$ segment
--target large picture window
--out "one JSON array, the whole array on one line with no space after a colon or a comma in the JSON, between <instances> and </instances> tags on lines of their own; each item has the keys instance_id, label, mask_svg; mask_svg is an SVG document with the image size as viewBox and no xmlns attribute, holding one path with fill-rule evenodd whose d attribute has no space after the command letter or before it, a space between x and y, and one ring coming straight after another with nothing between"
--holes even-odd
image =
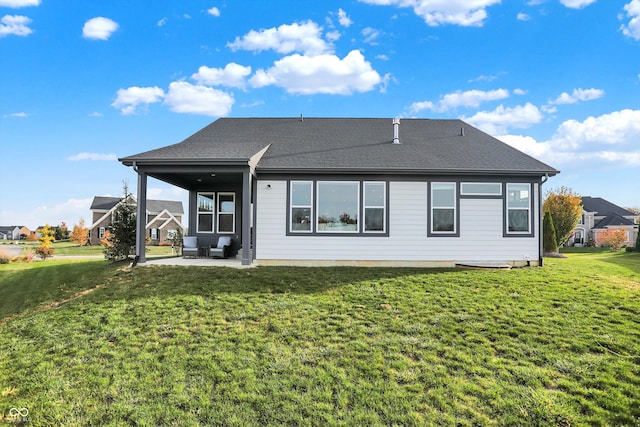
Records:
<instances>
[{"instance_id":1,"label":"large picture window","mask_svg":"<svg viewBox=\"0 0 640 427\"><path fill-rule=\"evenodd\" d=\"M456 183L446 182L435 182L431 184L431 227L430 232L434 235L451 235L457 233L456 220L457 217L456 212L457 201L456 190Z\"/></svg>"},{"instance_id":2,"label":"large picture window","mask_svg":"<svg viewBox=\"0 0 640 427\"><path fill-rule=\"evenodd\" d=\"M197 198L197 231L200 233L212 233L214 230L214 209L215 205L214 200L214 193L198 193Z\"/></svg>"},{"instance_id":3,"label":"large picture window","mask_svg":"<svg viewBox=\"0 0 640 427\"><path fill-rule=\"evenodd\" d=\"M312 218L313 183L310 181L291 181L290 202L290 232L311 232Z\"/></svg>"},{"instance_id":4,"label":"large picture window","mask_svg":"<svg viewBox=\"0 0 640 427\"><path fill-rule=\"evenodd\" d=\"M289 219L288 232L292 234L361 234L382 234L387 233L387 183L380 181L291 181L289 185Z\"/></svg>"},{"instance_id":5,"label":"large picture window","mask_svg":"<svg viewBox=\"0 0 640 427\"><path fill-rule=\"evenodd\" d=\"M317 200L318 212L316 225L318 232L330 232L334 233L351 232L358 232L359 192L359 182L317 182Z\"/></svg>"},{"instance_id":6,"label":"large picture window","mask_svg":"<svg viewBox=\"0 0 640 427\"><path fill-rule=\"evenodd\" d=\"M506 212L507 234L531 234L531 185L527 183L509 183L507 187Z\"/></svg>"},{"instance_id":7,"label":"large picture window","mask_svg":"<svg viewBox=\"0 0 640 427\"><path fill-rule=\"evenodd\" d=\"M218 233L235 233L235 193L218 193L217 218L217 227Z\"/></svg>"}]
</instances>

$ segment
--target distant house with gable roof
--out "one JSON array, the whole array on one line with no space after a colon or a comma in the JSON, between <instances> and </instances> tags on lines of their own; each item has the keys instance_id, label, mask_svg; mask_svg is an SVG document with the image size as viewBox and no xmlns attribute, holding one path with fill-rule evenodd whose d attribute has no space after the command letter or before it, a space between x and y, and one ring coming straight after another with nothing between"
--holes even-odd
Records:
<instances>
[{"instance_id":1,"label":"distant house with gable roof","mask_svg":"<svg viewBox=\"0 0 640 427\"><path fill-rule=\"evenodd\" d=\"M597 245L599 240L599 234L607 230L623 230L625 233L625 240L624 245L628 246L634 245L637 238L638 229L640 222L640 216L600 197L582 196L583 213L579 223L574 230L574 232L567 244L570 245L580 246L593 244Z\"/></svg>"},{"instance_id":2,"label":"distant house with gable roof","mask_svg":"<svg viewBox=\"0 0 640 427\"><path fill-rule=\"evenodd\" d=\"M170 244L172 240L178 233L184 234L184 227L182 224L182 219L184 212L182 202L178 201L158 200L146 200L146 219L145 234L150 245L157 245ZM92 215L92 224L89 229L90 233L90 243L93 245L99 245L102 238L112 222L112 216L122 199L117 197L111 197L95 196L90 208ZM132 196L132 203L136 204L135 198Z\"/></svg>"}]
</instances>

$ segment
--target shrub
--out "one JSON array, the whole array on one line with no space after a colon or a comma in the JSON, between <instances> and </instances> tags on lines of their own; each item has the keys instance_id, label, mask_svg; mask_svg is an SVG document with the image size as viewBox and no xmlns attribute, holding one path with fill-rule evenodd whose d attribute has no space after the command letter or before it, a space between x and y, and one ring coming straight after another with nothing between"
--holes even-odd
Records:
<instances>
[{"instance_id":1,"label":"shrub","mask_svg":"<svg viewBox=\"0 0 640 427\"><path fill-rule=\"evenodd\" d=\"M551 212L548 210L544 212L543 223L543 248L545 252L549 252L553 253L558 251L558 243L556 239L556 233Z\"/></svg>"},{"instance_id":2,"label":"shrub","mask_svg":"<svg viewBox=\"0 0 640 427\"><path fill-rule=\"evenodd\" d=\"M54 252L53 248L47 247L39 247L35 249L36 256L37 254L41 259L45 260L50 257L53 256Z\"/></svg>"},{"instance_id":3,"label":"shrub","mask_svg":"<svg viewBox=\"0 0 640 427\"><path fill-rule=\"evenodd\" d=\"M622 246L626 238L625 232L622 230L612 230L608 229L598 234L597 243L598 245L607 246L609 247L611 251L615 251L619 250Z\"/></svg>"},{"instance_id":4,"label":"shrub","mask_svg":"<svg viewBox=\"0 0 640 427\"><path fill-rule=\"evenodd\" d=\"M636 250L636 248L632 246L627 246L625 249L626 252L635 252Z\"/></svg>"}]
</instances>

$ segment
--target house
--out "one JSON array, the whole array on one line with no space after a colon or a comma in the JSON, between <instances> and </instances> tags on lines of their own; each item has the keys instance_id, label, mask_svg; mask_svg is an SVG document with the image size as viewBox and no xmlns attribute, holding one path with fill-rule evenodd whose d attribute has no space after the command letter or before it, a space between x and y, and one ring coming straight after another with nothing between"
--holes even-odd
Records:
<instances>
[{"instance_id":1,"label":"house","mask_svg":"<svg viewBox=\"0 0 640 427\"><path fill-rule=\"evenodd\" d=\"M20 238L22 226L0 226L0 240L19 240Z\"/></svg>"},{"instance_id":2,"label":"house","mask_svg":"<svg viewBox=\"0 0 640 427\"><path fill-rule=\"evenodd\" d=\"M232 237L232 253L238 253L244 265L385 265L452 266L457 264L510 265L542 265L541 200L542 183L559 171L521 152L460 120L352 118L301 118L220 118L180 143L119 159L124 165L133 167L138 175L138 200L145 200L148 176L189 190L188 229L202 247L213 245L221 235ZM144 240L138 238L137 254L144 263ZM137 210L144 212L147 207L141 203Z\"/></svg>"},{"instance_id":3,"label":"house","mask_svg":"<svg viewBox=\"0 0 640 427\"><path fill-rule=\"evenodd\" d=\"M138 230L138 234L144 236L149 245L171 244L172 239L179 233L184 234L184 228L182 224L182 219L184 212L182 202L178 201L156 200L146 200L145 207L142 216L139 210L136 215L141 218L145 218L143 230ZM111 223L113 214L121 202L121 198L96 196L93 200L90 209L92 213L92 224L89 229L90 244L99 246L100 240ZM132 198L132 203L136 203L135 198Z\"/></svg>"},{"instance_id":4,"label":"house","mask_svg":"<svg viewBox=\"0 0 640 427\"><path fill-rule=\"evenodd\" d=\"M606 230L623 230L625 233L625 241L623 245L629 246L633 246L637 238L638 228L638 224L640 224L640 215L634 213L599 197L584 196L582 199L583 213L580 220L567 244L573 246L594 245L598 245L599 239L599 234Z\"/></svg>"},{"instance_id":5,"label":"house","mask_svg":"<svg viewBox=\"0 0 640 427\"><path fill-rule=\"evenodd\" d=\"M27 238L31 233L28 227L24 226L0 226L0 240L23 240Z\"/></svg>"}]
</instances>

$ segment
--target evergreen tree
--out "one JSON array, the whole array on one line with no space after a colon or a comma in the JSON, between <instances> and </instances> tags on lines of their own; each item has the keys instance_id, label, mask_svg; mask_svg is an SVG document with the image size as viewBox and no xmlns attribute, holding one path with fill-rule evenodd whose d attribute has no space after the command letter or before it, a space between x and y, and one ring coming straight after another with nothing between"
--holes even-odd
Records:
<instances>
[{"instance_id":1,"label":"evergreen tree","mask_svg":"<svg viewBox=\"0 0 640 427\"><path fill-rule=\"evenodd\" d=\"M126 182L123 183L123 196L114 212L111 225L107 228L109 232L102 241L104 247L103 251L106 259L113 261L125 260L131 255L136 243L136 208Z\"/></svg>"},{"instance_id":2,"label":"evergreen tree","mask_svg":"<svg viewBox=\"0 0 640 427\"><path fill-rule=\"evenodd\" d=\"M543 222L543 250L546 252L554 253L558 251L558 244L556 238L556 232L553 221L553 218L550 211L544 211Z\"/></svg>"}]
</instances>

